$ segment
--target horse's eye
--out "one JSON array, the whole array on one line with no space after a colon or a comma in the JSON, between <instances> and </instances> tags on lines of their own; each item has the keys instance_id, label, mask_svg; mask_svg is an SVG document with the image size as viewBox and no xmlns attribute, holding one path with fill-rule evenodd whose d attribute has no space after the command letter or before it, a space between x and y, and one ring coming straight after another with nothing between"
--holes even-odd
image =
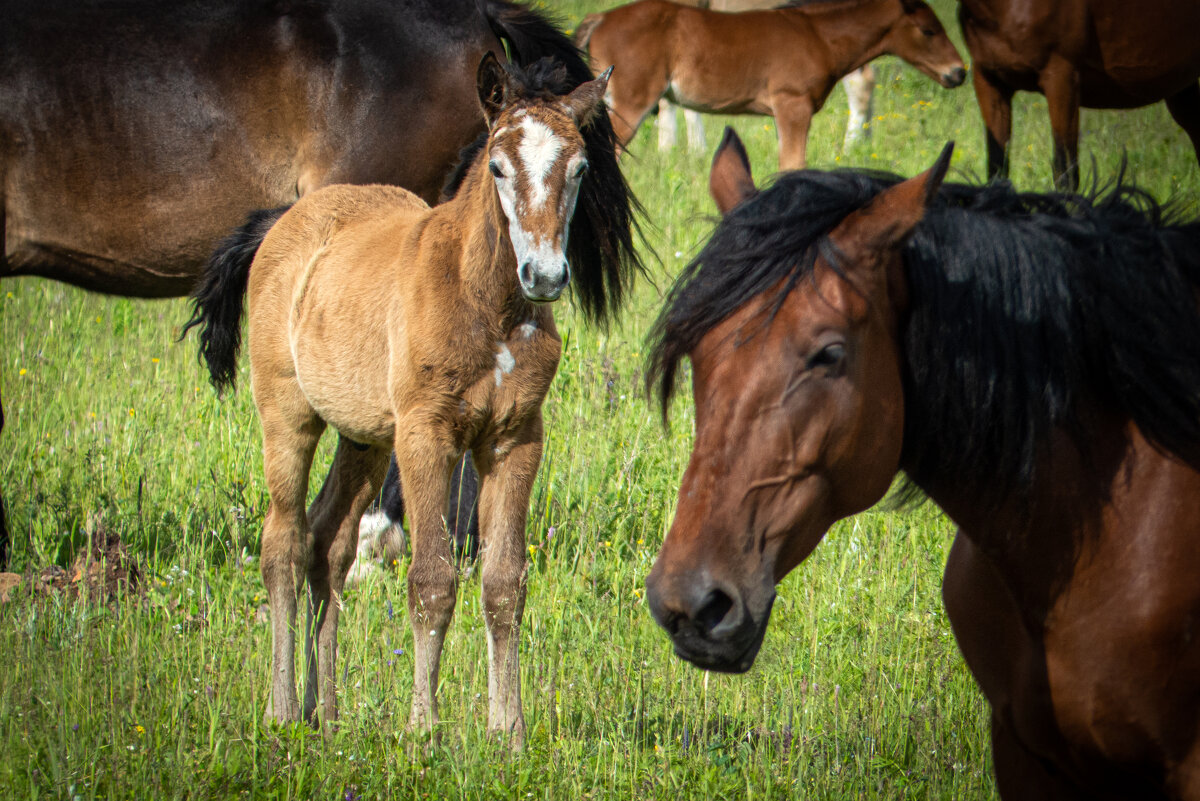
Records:
<instances>
[{"instance_id":1,"label":"horse's eye","mask_svg":"<svg viewBox=\"0 0 1200 801\"><path fill-rule=\"evenodd\" d=\"M489 162L489 169L492 175L497 178L503 178L504 176L503 172L497 161L493 160Z\"/></svg>"},{"instance_id":2,"label":"horse's eye","mask_svg":"<svg viewBox=\"0 0 1200 801\"><path fill-rule=\"evenodd\" d=\"M936 35L936 30L925 28L921 30L925 37L932 38Z\"/></svg>"},{"instance_id":3,"label":"horse's eye","mask_svg":"<svg viewBox=\"0 0 1200 801\"><path fill-rule=\"evenodd\" d=\"M832 372L840 368L845 356L845 349L843 344L838 342L827 345L810 357L806 366L810 370L818 368L826 368Z\"/></svg>"},{"instance_id":4,"label":"horse's eye","mask_svg":"<svg viewBox=\"0 0 1200 801\"><path fill-rule=\"evenodd\" d=\"M580 178L586 173L589 168L589 165L587 161L582 161L579 165L574 172L573 178Z\"/></svg>"}]
</instances>

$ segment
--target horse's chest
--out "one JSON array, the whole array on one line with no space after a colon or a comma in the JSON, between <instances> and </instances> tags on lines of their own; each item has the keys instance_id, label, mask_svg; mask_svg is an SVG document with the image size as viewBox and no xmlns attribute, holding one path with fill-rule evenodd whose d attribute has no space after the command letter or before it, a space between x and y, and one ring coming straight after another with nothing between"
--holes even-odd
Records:
<instances>
[{"instance_id":1,"label":"horse's chest","mask_svg":"<svg viewBox=\"0 0 1200 801\"><path fill-rule=\"evenodd\" d=\"M477 432L477 438L501 438L522 427L529 418L540 409L557 368L560 354L560 341L552 326L540 325L533 320L514 327L507 338L495 342L487 368L477 376L464 395L460 410L465 430Z\"/></svg>"}]
</instances>

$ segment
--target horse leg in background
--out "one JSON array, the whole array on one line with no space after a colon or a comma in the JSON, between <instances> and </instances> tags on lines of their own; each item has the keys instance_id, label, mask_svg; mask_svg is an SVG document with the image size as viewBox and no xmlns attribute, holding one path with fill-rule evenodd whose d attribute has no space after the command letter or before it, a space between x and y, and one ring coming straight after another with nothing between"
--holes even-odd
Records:
<instances>
[{"instance_id":1,"label":"horse leg in background","mask_svg":"<svg viewBox=\"0 0 1200 801\"><path fill-rule=\"evenodd\" d=\"M468 452L451 474L447 518L447 527L454 545L455 555L460 562L475 559L478 551L479 531L477 508L478 486L478 474ZM402 526L405 510L397 465L394 458L390 461L380 497L380 507L388 519L395 525Z\"/></svg>"},{"instance_id":2,"label":"horse leg in background","mask_svg":"<svg viewBox=\"0 0 1200 801\"><path fill-rule=\"evenodd\" d=\"M396 440L396 457L408 507L412 555L408 575L408 609L414 636L414 678L410 727L416 730L432 730L438 721L436 693L441 653L447 629L452 619L456 598L457 573L444 518L446 510L450 472L455 462L452 447L440 431L403 420L397 422L397 430L405 433Z\"/></svg>"},{"instance_id":3,"label":"horse leg in background","mask_svg":"<svg viewBox=\"0 0 1200 801\"><path fill-rule=\"evenodd\" d=\"M10 536L7 526L2 494L0 494L0 572L8 570L10 555ZM2 401L0 399L0 435L2 435L4 421Z\"/></svg>"},{"instance_id":4,"label":"horse leg in background","mask_svg":"<svg viewBox=\"0 0 1200 801\"><path fill-rule=\"evenodd\" d=\"M475 452L481 476L480 515L482 524L481 575L482 600L489 642L489 732L511 735L513 747L520 748L523 744L525 729L521 700L519 658L519 630L526 598L526 526L529 500L542 453L543 424L540 412L508 441L502 441L489 453Z\"/></svg>"},{"instance_id":5,"label":"horse leg in background","mask_svg":"<svg viewBox=\"0 0 1200 801\"><path fill-rule=\"evenodd\" d=\"M1176 122L1188 135L1196 152L1197 160L1200 161L1200 84L1194 83L1176 94L1166 98L1166 105L1171 115ZM0 424L2 424L2 411L0 411Z\"/></svg>"},{"instance_id":6,"label":"horse leg in background","mask_svg":"<svg viewBox=\"0 0 1200 801\"><path fill-rule=\"evenodd\" d=\"M356 555L359 522L364 511L378 492L389 454L389 450L358 445L340 436L333 463L322 487L311 507L308 516L313 535L313 549L308 563L309 605L306 638L307 674L304 709L305 719L315 726L321 723L331 724L337 720L336 677L337 631L341 599L346 577Z\"/></svg>"},{"instance_id":7,"label":"horse leg in background","mask_svg":"<svg viewBox=\"0 0 1200 801\"><path fill-rule=\"evenodd\" d=\"M1075 192L1079 184L1078 148L1080 105L1081 97L1079 72L1072 64L1063 59L1053 57L1039 76L1040 85L1046 97L1054 146L1053 171L1056 189Z\"/></svg>"},{"instance_id":8,"label":"horse leg in background","mask_svg":"<svg viewBox=\"0 0 1200 801\"><path fill-rule=\"evenodd\" d=\"M706 152L706 144L703 121L703 117L699 112L689 109L684 109L684 116L687 128L689 149L694 151Z\"/></svg>"},{"instance_id":9,"label":"horse leg in background","mask_svg":"<svg viewBox=\"0 0 1200 801\"><path fill-rule=\"evenodd\" d=\"M1007 148L1011 135L1013 90L1002 84L985 70L976 65L972 71L974 88L986 131L988 174L989 180L1007 178L1009 172L1007 154Z\"/></svg>"},{"instance_id":10,"label":"horse leg in background","mask_svg":"<svg viewBox=\"0 0 1200 801\"><path fill-rule=\"evenodd\" d=\"M259 412L264 434L264 473L270 499L262 534L261 569L270 604L273 648L270 697L263 723L299 721L300 713L295 677L295 628L297 600L307 574L310 555L308 522L305 507L309 474L314 452L326 425L308 405L297 389L292 397L271 396L272 403L259 402ZM261 391L255 400L269 394Z\"/></svg>"},{"instance_id":11,"label":"horse leg in background","mask_svg":"<svg viewBox=\"0 0 1200 801\"><path fill-rule=\"evenodd\" d=\"M788 94L772 97L772 111L777 125L779 140L779 162L780 170L802 169L806 164L806 154L807 138L812 116L815 111L811 99L806 95Z\"/></svg>"},{"instance_id":12,"label":"horse leg in background","mask_svg":"<svg viewBox=\"0 0 1200 801\"><path fill-rule=\"evenodd\" d=\"M849 110L848 121L843 144L844 149L848 148L857 140L870 138L870 128L868 124L872 118L873 95L876 82L875 69L868 64L842 77L842 82L847 98Z\"/></svg>"},{"instance_id":13,"label":"horse leg in background","mask_svg":"<svg viewBox=\"0 0 1200 801\"><path fill-rule=\"evenodd\" d=\"M658 129L658 145L660 151L666 151L674 148L677 141L677 123L674 105L664 97L658 99L657 125Z\"/></svg>"},{"instance_id":14,"label":"horse leg in background","mask_svg":"<svg viewBox=\"0 0 1200 801\"><path fill-rule=\"evenodd\" d=\"M452 472L449 489L449 502L447 516L447 527L453 542L455 555L459 563L475 560L479 549L479 516L477 512L477 501L479 493L479 477L471 456L468 451Z\"/></svg>"}]
</instances>

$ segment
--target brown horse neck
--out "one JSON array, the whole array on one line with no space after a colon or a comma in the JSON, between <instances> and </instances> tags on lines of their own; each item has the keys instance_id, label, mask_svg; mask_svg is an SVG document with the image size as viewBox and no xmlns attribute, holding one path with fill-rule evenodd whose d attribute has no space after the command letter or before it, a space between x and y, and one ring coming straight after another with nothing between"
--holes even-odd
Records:
<instances>
[{"instance_id":1,"label":"brown horse neck","mask_svg":"<svg viewBox=\"0 0 1200 801\"><path fill-rule=\"evenodd\" d=\"M780 13L790 16L801 17L813 28L833 62L830 66L840 75L854 71L882 54L884 38L899 17L896 12L900 7L895 0L820 0L802 6L780 9ZM854 48L838 47L838 42L849 42Z\"/></svg>"},{"instance_id":2,"label":"brown horse neck","mask_svg":"<svg viewBox=\"0 0 1200 801\"><path fill-rule=\"evenodd\" d=\"M498 331L507 331L530 316L528 303L522 295L517 277L516 257L507 230L507 221L502 211L494 184L488 171L486 149L479 154L454 198L437 207L435 211L457 235L457 247L446 247L446 252L455 252L458 257L457 273L461 300L479 316L494 324Z\"/></svg>"}]
</instances>

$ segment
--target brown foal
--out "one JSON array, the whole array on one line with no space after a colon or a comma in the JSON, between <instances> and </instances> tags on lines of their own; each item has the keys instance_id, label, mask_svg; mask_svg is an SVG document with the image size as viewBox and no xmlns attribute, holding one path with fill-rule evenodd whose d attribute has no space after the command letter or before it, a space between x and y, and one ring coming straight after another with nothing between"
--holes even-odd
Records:
<instances>
[{"instance_id":1,"label":"brown foal","mask_svg":"<svg viewBox=\"0 0 1200 801\"><path fill-rule=\"evenodd\" d=\"M662 0L642 0L584 20L575 36L588 49L594 71L616 66L607 98L618 140L627 145L647 114L663 96L687 109L723 114L755 114L775 117L779 133L781 170L805 167L808 129L839 79L884 53L899 56L947 88L959 86L967 76L964 65L934 12L921 0L822 0L768 10L732 14L686 7Z\"/></svg>"},{"instance_id":2,"label":"brown foal","mask_svg":"<svg viewBox=\"0 0 1200 801\"><path fill-rule=\"evenodd\" d=\"M264 438L264 466L270 501L263 534L262 569L272 608L273 646L271 697L266 720L293 721L301 717L294 672L296 602L307 578L311 599L304 717L335 721L336 633L342 586L355 554L359 518L380 487L390 450L396 454L412 526L412 560L408 575L408 603L415 644L411 726L422 731L438 723L436 691L441 650L456 600L456 571L444 520L450 470L468 448L480 473L481 583L489 650L489 731L509 734L520 745L524 731L518 664L518 631L525 599L525 527L529 497L542 452L542 404L559 361L560 343L550 306L568 285L567 233L589 162L582 130L602 107L607 75L563 95L550 91L566 78L560 67L504 68L488 53L479 67L478 92L489 129L485 145L471 163L454 198L432 209L407 190L385 186L334 186L310 194L281 216L261 241L248 276L250 371ZM306 515L305 498L314 451L326 426L340 433L336 454L325 484Z\"/></svg>"}]
</instances>

